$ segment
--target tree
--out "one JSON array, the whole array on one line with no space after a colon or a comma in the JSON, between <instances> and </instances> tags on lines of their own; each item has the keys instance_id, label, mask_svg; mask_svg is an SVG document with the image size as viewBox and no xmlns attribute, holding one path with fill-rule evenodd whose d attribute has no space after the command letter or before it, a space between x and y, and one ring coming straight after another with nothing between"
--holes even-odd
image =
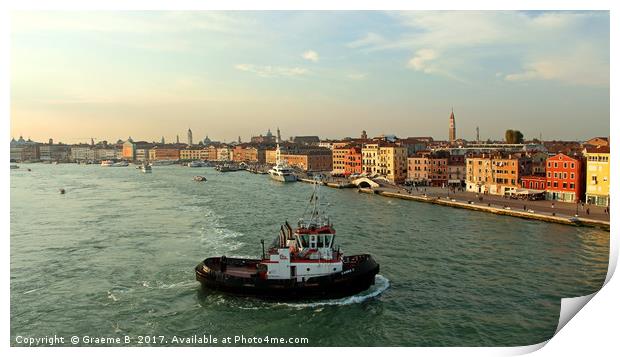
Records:
<instances>
[{"instance_id":1,"label":"tree","mask_svg":"<svg viewBox=\"0 0 620 357\"><path fill-rule=\"evenodd\" d=\"M508 129L505 133L505 137L506 143L511 144L519 144L523 143L523 135L519 130Z\"/></svg>"}]
</instances>

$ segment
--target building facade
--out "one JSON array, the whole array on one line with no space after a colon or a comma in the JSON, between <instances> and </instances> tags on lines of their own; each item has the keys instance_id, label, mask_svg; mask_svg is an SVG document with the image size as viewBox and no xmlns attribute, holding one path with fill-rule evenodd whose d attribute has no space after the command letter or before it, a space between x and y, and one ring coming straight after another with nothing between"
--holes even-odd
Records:
<instances>
[{"instance_id":1,"label":"building facade","mask_svg":"<svg viewBox=\"0 0 620 357\"><path fill-rule=\"evenodd\" d=\"M579 202L582 198L583 190L582 163L581 158L575 158L562 154L558 154L547 159L546 164L546 199L568 202Z\"/></svg>"},{"instance_id":2,"label":"building facade","mask_svg":"<svg viewBox=\"0 0 620 357\"><path fill-rule=\"evenodd\" d=\"M608 145L603 147L587 148L584 152L587 166L586 171L586 195L585 199L587 203L602 206L610 206L610 193L609 189L610 173L610 153Z\"/></svg>"},{"instance_id":3,"label":"building facade","mask_svg":"<svg viewBox=\"0 0 620 357\"><path fill-rule=\"evenodd\" d=\"M360 147L356 146L349 146L344 158L344 175L348 177L349 176L355 174L362 174L362 152Z\"/></svg>"},{"instance_id":4,"label":"building facade","mask_svg":"<svg viewBox=\"0 0 620 357\"><path fill-rule=\"evenodd\" d=\"M429 177L429 160L427 156L423 155L415 155L408 158L407 180L410 182L420 186L425 186L430 184Z\"/></svg>"}]
</instances>

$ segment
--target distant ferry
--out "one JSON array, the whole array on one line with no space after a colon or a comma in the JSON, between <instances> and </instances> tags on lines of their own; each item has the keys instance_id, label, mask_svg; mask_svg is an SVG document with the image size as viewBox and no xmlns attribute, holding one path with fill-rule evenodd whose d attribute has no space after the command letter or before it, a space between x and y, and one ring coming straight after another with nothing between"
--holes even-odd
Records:
<instances>
[{"instance_id":1,"label":"distant ferry","mask_svg":"<svg viewBox=\"0 0 620 357\"><path fill-rule=\"evenodd\" d=\"M101 162L101 166L104 167L125 167L129 165L126 161L115 162L112 160L104 160L102 161Z\"/></svg>"},{"instance_id":2,"label":"distant ferry","mask_svg":"<svg viewBox=\"0 0 620 357\"><path fill-rule=\"evenodd\" d=\"M205 164L201 161L193 161L189 163L186 165L189 167L195 168L196 167L203 167L204 165Z\"/></svg>"}]
</instances>

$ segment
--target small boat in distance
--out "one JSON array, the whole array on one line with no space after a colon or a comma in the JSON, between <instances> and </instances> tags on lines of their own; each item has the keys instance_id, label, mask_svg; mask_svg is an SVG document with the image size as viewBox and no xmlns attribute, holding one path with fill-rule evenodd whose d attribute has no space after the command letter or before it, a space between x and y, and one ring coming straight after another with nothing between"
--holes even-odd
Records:
<instances>
[{"instance_id":1,"label":"small boat in distance","mask_svg":"<svg viewBox=\"0 0 620 357\"><path fill-rule=\"evenodd\" d=\"M146 163L140 166L141 171L144 173L151 173L152 171L152 166L150 164Z\"/></svg>"},{"instance_id":2,"label":"small boat in distance","mask_svg":"<svg viewBox=\"0 0 620 357\"><path fill-rule=\"evenodd\" d=\"M311 210L309 215L299 220L297 227L294 231L287 222L281 226L278 235L265 253L264 239L261 239L263 253L260 259L217 257L210 257L198 264L195 269L196 278L205 290L272 299L296 299L339 298L356 294L365 290L375 283L375 277L379 272L379 264L368 254L345 256L335 245L336 232L328 217L319 210L318 182L315 181L314 188L310 201Z\"/></svg>"},{"instance_id":3,"label":"small boat in distance","mask_svg":"<svg viewBox=\"0 0 620 357\"><path fill-rule=\"evenodd\" d=\"M100 165L102 166L100 167L125 167L129 165L128 162L124 161L115 162L112 160L103 160Z\"/></svg>"},{"instance_id":4,"label":"small boat in distance","mask_svg":"<svg viewBox=\"0 0 620 357\"><path fill-rule=\"evenodd\" d=\"M10 169L19 169L19 166L15 164L11 164L10 167Z\"/></svg>"},{"instance_id":5,"label":"small boat in distance","mask_svg":"<svg viewBox=\"0 0 620 357\"><path fill-rule=\"evenodd\" d=\"M205 164L201 161L193 161L189 163L188 162L187 166L192 168L199 167L203 167L204 165Z\"/></svg>"},{"instance_id":6,"label":"small boat in distance","mask_svg":"<svg viewBox=\"0 0 620 357\"><path fill-rule=\"evenodd\" d=\"M207 181L206 178L207 177L201 176L194 176L193 179L194 181L201 182Z\"/></svg>"}]
</instances>

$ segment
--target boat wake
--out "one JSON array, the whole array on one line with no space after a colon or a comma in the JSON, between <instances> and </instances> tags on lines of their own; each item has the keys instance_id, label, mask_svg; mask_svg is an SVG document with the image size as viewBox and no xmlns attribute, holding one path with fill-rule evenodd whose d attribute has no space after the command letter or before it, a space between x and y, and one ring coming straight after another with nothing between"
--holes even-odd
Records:
<instances>
[{"instance_id":1,"label":"boat wake","mask_svg":"<svg viewBox=\"0 0 620 357\"><path fill-rule=\"evenodd\" d=\"M341 306L361 303L370 299L377 297L389 288L390 284L388 279L381 275L375 275L375 283L372 287L365 291L352 296L338 299L323 300L314 302L302 303L279 303L276 305L291 307L299 309L308 308L313 308L325 306L333 306L337 305Z\"/></svg>"}]
</instances>

